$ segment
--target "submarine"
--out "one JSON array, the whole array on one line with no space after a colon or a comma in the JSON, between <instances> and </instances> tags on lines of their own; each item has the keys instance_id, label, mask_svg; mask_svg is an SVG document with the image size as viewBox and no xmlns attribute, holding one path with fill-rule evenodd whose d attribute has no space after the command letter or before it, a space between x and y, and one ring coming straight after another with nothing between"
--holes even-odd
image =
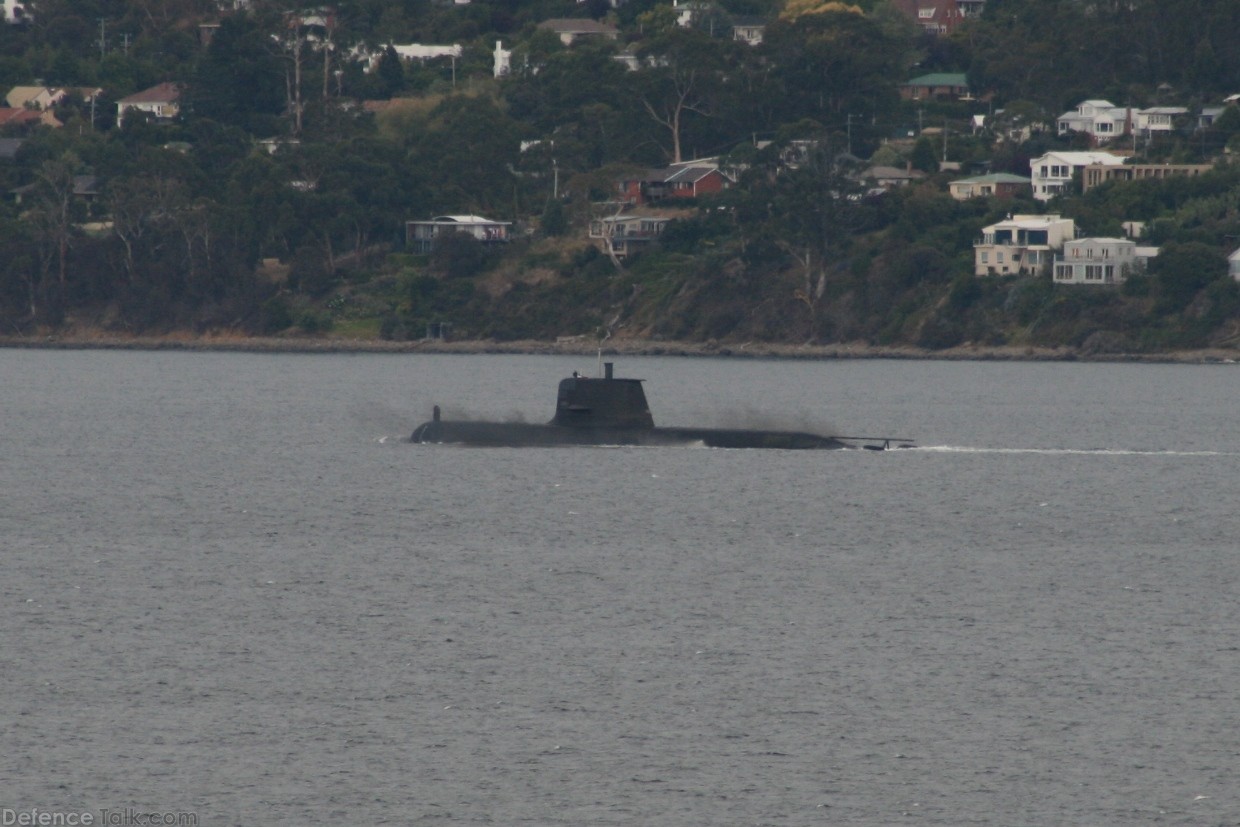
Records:
<instances>
[{"instance_id":1,"label":"submarine","mask_svg":"<svg viewBox=\"0 0 1240 827\"><path fill-rule=\"evenodd\" d=\"M412 443L440 443L496 447L612 446L697 446L723 448L812 449L824 450L862 447L871 450L908 446L911 440L898 438L829 436L799 431L668 427L656 427L640 379L614 377L614 363L607 362L601 379L575 375L560 380L554 417L546 424L512 423L443 419L438 405L433 408L433 419L418 426L411 435Z\"/></svg>"}]
</instances>

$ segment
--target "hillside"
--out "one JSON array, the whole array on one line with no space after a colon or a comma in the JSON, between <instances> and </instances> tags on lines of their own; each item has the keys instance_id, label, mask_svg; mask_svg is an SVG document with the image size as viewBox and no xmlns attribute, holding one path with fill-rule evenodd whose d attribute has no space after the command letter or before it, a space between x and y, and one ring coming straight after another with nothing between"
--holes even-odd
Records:
<instances>
[{"instance_id":1,"label":"hillside","mask_svg":"<svg viewBox=\"0 0 1240 827\"><path fill-rule=\"evenodd\" d=\"M1240 74L1237 4L1201 0L1121 4L995 0L945 34L927 34L894 3L827 4L733 0L686 13L668 2L404 3L346 2L323 8L257 0L241 11L207 0L93 3L39 0L31 22L0 26L0 88L44 88L56 99L40 112L25 104L0 130L0 332L14 337L332 337L343 340L627 341L736 347L844 344L935 352L964 348L1105 355L1236 348L1240 341L1240 292L1225 259L1240 242L1240 172L1227 149L1240 146L1240 114L1227 84ZM1135 221L1156 253L1113 285L1058 284L1047 269L979 276L974 246L984 229L1016 214L1071 218L1078 236L1120 239ZM1195 174L1083 186L1079 173L1057 197L951 197L950 182L990 172L1030 176L1030 160L1056 151L1121 150L1130 166L1200 165ZM1059 113L1104 97L1121 112L1169 112L1167 129L1125 132L1109 146L1054 125ZM479 215L505 237L456 233L416 244L406 222ZM696 160L723 183L684 195L665 179L676 163ZM965 93L910 93L910 78L963 77ZM1084 36L1106 49L1068 48Z\"/></svg>"}]
</instances>

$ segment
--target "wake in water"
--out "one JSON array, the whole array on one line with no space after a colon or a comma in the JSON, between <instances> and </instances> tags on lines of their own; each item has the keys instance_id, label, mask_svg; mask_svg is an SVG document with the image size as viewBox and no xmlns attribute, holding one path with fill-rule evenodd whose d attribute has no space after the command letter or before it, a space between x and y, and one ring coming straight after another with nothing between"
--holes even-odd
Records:
<instances>
[{"instance_id":1,"label":"wake in water","mask_svg":"<svg viewBox=\"0 0 1240 827\"><path fill-rule=\"evenodd\" d=\"M928 452L956 453L1003 454L1081 455L1130 456L1240 456L1237 452L1205 451L1148 450L1114 449L1021 448L993 448L962 446L945 446L909 446L908 450Z\"/></svg>"}]
</instances>

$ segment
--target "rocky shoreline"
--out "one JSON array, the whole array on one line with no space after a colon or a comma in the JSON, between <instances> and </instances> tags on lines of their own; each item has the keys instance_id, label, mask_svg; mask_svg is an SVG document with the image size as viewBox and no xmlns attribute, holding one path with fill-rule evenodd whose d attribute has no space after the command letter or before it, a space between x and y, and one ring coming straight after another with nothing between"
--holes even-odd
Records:
<instances>
[{"instance_id":1,"label":"rocky shoreline","mask_svg":"<svg viewBox=\"0 0 1240 827\"><path fill-rule=\"evenodd\" d=\"M966 345L940 350L872 345L867 343L809 344L685 342L671 342L629 339L614 339L601 343L603 355L652 355L731 358L812 359L914 359L968 361L1066 361L1219 364L1231 364L1240 361L1240 351L1229 349L1194 350L1165 353L1110 353L1084 352L1074 348ZM219 351L283 353L409 353L595 355L601 344L584 337L572 337L551 341L461 341L427 340L401 342L333 337L248 337L232 335L206 335L124 336L90 333L35 336L0 336L0 347L13 348L74 350L81 349Z\"/></svg>"}]
</instances>

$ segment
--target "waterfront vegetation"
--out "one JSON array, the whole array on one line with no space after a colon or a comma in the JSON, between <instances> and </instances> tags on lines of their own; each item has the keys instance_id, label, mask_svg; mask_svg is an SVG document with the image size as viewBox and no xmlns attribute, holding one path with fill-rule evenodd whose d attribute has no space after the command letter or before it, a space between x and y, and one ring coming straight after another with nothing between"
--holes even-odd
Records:
<instances>
[{"instance_id":1,"label":"waterfront vegetation","mask_svg":"<svg viewBox=\"0 0 1240 827\"><path fill-rule=\"evenodd\" d=\"M1205 130L1192 123L1136 147L1143 160L1216 164L1200 177L1109 184L1050 203L1087 235L1119 236L1123 221L1145 222L1144 243L1162 248L1148 270L1118 287L1055 287L1048 277L975 277L972 246L981 228L1008 215L1049 209L1029 199L952 200L946 182L980 169L1028 174L1028 160L1053 149L1083 148L1080 137L1036 130L1019 144L973 127L972 116L1003 110L1010 125L1043 124L1084 98L1101 97L1136 106L1175 104L1194 110L1238 91L1240 4L1213 0L1138 0L1117 4L1052 0L989 0L984 14L947 37L929 38L884 2L822 3L726 0L691 28L676 26L668 3L483 2L340 0L329 27L310 25L303 3L254 1L249 12L224 15L209 0L39 0L33 24L0 27L0 88L33 83L104 90L92 104L76 91L53 110L64 127L5 133L25 140L0 172L0 335L43 335L83 328L126 336L217 332L410 340L436 328L456 339L547 340L568 336L695 342L854 342L939 349L961 345L1070 347L1086 353L1149 352L1240 345L1240 287L1227 276L1226 255L1240 244L1240 169L1227 150L1240 148L1240 112L1233 104ZM612 209L617 178L679 158L718 157L737 183L719 195L685 202L657 244L621 263L603 254L586 234L591 220ZM424 256L405 248L404 221L460 212L513 222L512 241L496 247L459 234ZM168 122L131 114L117 127L114 101L163 80L183 83L181 115ZM905 101L897 92L908 77L935 71L967 71L978 101ZM587 13L617 25L620 38L563 44L538 22ZM875 194L854 173L871 163L917 167L927 176L907 186ZM385 43L461 43L460 58L402 63ZM737 16L766 18L765 41L756 48L718 35ZM510 76L494 79L491 54L498 39L512 52ZM629 48L644 68L631 72L613 55ZM198 25L217 23L206 47ZM379 53L373 72L359 57Z\"/></svg>"}]
</instances>

